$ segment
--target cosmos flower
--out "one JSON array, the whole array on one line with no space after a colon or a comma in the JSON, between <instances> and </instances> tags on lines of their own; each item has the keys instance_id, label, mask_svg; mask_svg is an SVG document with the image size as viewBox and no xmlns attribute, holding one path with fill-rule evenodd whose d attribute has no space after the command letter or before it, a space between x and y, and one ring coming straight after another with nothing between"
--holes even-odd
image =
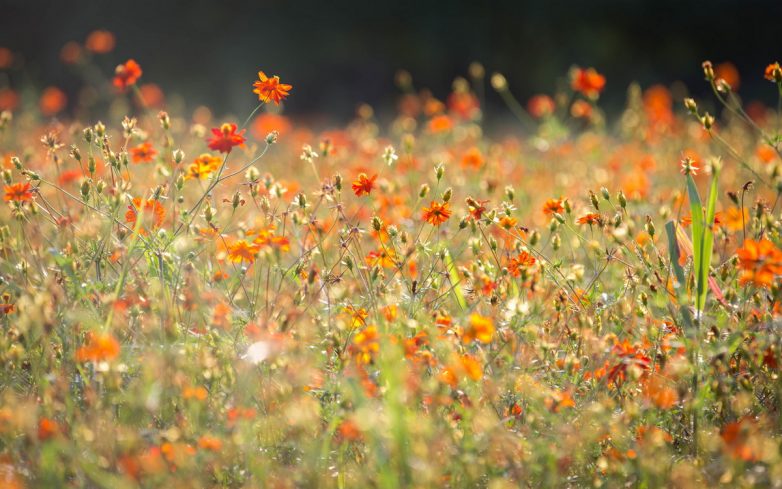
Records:
<instances>
[{"instance_id":1,"label":"cosmos flower","mask_svg":"<svg viewBox=\"0 0 782 489\"><path fill-rule=\"evenodd\" d=\"M222 153L230 153L234 146L241 146L246 140L244 136L245 128L237 133L237 125L233 123L223 123L220 128L213 128L212 131L213 137L207 141L210 149L218 151Z\"/></svg>"},{"instance_id":2,"label":"cosmos flower","mask_svg":"<svg viewBox=\"0 0 782 489\"><path fill-rule=\"evenodd\" d=\"M115 70L115 75L113 81L114 86L123 91L129 86L134 85L142 75L142 70L139 64L134 59L130 59L123 64L118 65Z\"/></svg>"},{"instance_id":3,"label":"cosmos flower","mask_svg":"<svg viewBox=\"0 0 782 489\"><path fill-rule=\"evenodd\" d=\"M5 193L4 200L9 202L12 201L21 203L22 202L31 201L33 197L33 194L30 183L16 183L14 184L5 186L4 189Z\"/></svg>"},{"instance_id":4,"label":"cosmos flower","mask_svg":"<svg viewBox=\"0 0 782 489\"><path fill-rule=\"evenodd\" d=\"M360 173L357 178L352 184L352 188L356 196L369 195L374 188L377 175L369 177L364 173Z\"/></svg>"},{"instance_id":5,"label":"cosmos flower","mask_svg":"<svg viewBox=\"0 0 782 489\"><path fill-rule=\"evenodd\" d=\"M439 226L448 220L452 213L449 207L449 203L445 202L441 204L435 201L431 201L430 207L423 209L422 216L423 220L435 226Z\"/></svg>"},{"instance_id":6,"label":"cosmos flower","mask_svg":"<svg viewBox=\"0 0 782 489\"><path fill-rule=\"evenodd\" d=\"M253 83L254 90L252 91L257 94L261 102L268 103L272 101L277 105L289 95L289 91L292 89L292 85L280 83L280 80L278 76L267 77L263 71L259 71L258 74L259 80Z\"/></svg>"}]
</instances>

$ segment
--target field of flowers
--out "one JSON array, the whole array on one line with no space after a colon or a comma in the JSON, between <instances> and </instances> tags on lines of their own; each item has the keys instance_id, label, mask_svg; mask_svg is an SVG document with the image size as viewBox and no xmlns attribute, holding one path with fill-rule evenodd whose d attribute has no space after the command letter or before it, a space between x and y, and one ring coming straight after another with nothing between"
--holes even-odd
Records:
<instances>
[{"instance_id":1,"label":"field of flowers","mask_svg":"<svg viewBox=\"0 0 782 489\"><path fill-rule=\"evenodd\" d=\"M607 118L599 105L607 80L594 68L572 67L560 91L518 102L505 78L474 63L443 98L415 86L411 74L398 73L398 115L383 125L366 105L346 127L318 133L283 115L284 100L296 97L296 81L262 72L247 82L247 114L223 117L173 104L138 62L128 59L111 72L113 34L97 30L83 43L63 47L62 62L85 80L77 99L52 86L41 91L0 81L0 153L4 202L0 215L0 482L1 488L396 487L782 487L782 363L781 110L741 100L733 64L701 65L711 97L696 101L663 86L629 86L625 111ZM483 127L483 99L496 91L514 118L500 137ZM775 62L748 76L765 77L771 96L782 95L782 68ZM16 70L14 52L0 47L0 71Z\"/></svg>"}]
</instances>

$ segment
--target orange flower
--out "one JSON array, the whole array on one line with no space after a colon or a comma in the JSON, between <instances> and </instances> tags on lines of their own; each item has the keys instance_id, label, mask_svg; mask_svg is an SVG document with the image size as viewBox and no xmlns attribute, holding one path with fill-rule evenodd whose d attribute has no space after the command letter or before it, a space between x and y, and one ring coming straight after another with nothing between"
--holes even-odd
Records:
<instances>
[{"instance_id":1,"label":"orange flower","mask_svg":"<svg viewBox=\"0 0 782 489\"><path fill-rule=\"evenodd\" d=\"M450 117L446 115L440 115L431 119L428 124L428 128L430 132L435 133L445 132L449 130L453 127L453 123Z\"/></svg>"},{"instance_id":2,"label":"orange flower","mask_svg":"<svg viewBox=\"0 0 782 489\"><path fill-rule=\"evenodd\" d=\"M719 64L714 67L715 77L717 80L722 79L727 83L735 90L739 88L740 82L740 76L738 70L734 64L730 62L726 62Z\"/></svg>"},{"instance_id":3,"label":"orange flower","mask_svg":"<svg viewBox=\"0 0 782 489\"><path fill-rule=\"evenodd\" d=\"M39 420L38 426L38 430L37 434L39 441L44 441L50 439L54 437L60 433L60 428L57 422L49 418L43 417Z\"/></svg>"},{"instance_id":4,"label":"orange flower","mask_svg":"<svg viewBox=\"0 0 782 489\"><path fill-rule=\"evenodd\" d=\"M185 179L198 179L202 180L207 178L212 173L218 170L222 162L221 158L211 155L207 153L203 153L194 160L193 163L189 165L185 174Z\"/></svg>"},{"instance_id":5,"label":"orange flower","mask_svg":"<svg viewBox=\"0 0 782 489\"><path fill-rule=\"evenodd\" d=\"M282 84L278 76L267 77L263 71L258 72L259 81L256 81L253 85L254 89L253 92L259 95L259 100L265 103L272 101L274 101L277 105L289 95L289 90L292 90L292 85Z\"/></svg>"},{"instance_id":6,"label":"orange flower","mask_svg":"<svg viewBox=\"0 0 782 489\"><path fill-rule=\"evenodd\" d=\"M126 62L126 63L118 65L115 70L115 76L113 80L114 86L123 91L129 86L134 85L142 75L142 71L140 65L135 60L131 59Z\"/></svg>"},{"instance_id":7,"label":"orange flower","mask_svg":"<svg viewBox=\"0 0 782 489\"><path fill-rule=\"evenodd\" d=\"M747 208L743 207L741 210L736 207L729 207L725 213L725 225L728 231L737 231L742 229L746 224L751 222L750 214Z\"/></svg>"},{"instance_id":8,"label":"orange flower","mask_svg":"<svg viewBox=\"0 0 782 489\"><path fill-rule=\"evenodd\" d=\"M360 173L357 179L352 183L352 188L356 196L369 195L373 189L375 185L374 183L377 178L377 174L369 178L365 173Z\"/></svg>"},{"instance_id":9,"label":"orange flower","mask_svg":"<svg viewBox=\"0 0 782 489\"><path fill-rule=\"evenodd\" d=\"M120 347L119 343L114 337L107 333L99 333L89 332L87 339L87 344L79 348L76 352L76 357L77 361L82 362L93 361L97 362L102 361L109 361L114 359L120 354Z\"/></svg>"},{"instance_id":10,"label":"orange flower","mask_svg":"<svg viewBox=\"0 0 782 489\"><path fill-rule=\"evenodd\" d=\"M161 227L165 218L165 210L162 204L158 200L149 199L142 202L142 198L134 198L131 205L129 205L124 218L131 228L135 229L137 217L137 211L141 209L142 215L152 216L152 228L156 229ZM142 235L147 233L145 226L141 225L139 231Z\"/></svg>"},{"instance_id":11,"label":"orange flower","mask_svg":"<svg viewBox=\"0 0 782 489\"><path fill-rule=\"evenodd\" d=\"M740 284L746 284L751 283L757 286L772 286L775 276L782 274L782 252L769 240L765 238L759 241L755 241L750 239L745 240L742 247L737 252L739 259L739 267L742 271L740 278Z\"/></svg>"},{"instance_id":12,"label":"orange flower","mask_svg":"<svg viewBox=\"0 0 782 489\"><path fill-rule=\"evenodd\" d=\"M378 266L384 268L392 268L396 266L395 255L391 249L386 250L384 247L379 250L369 252L365 260L370 267Z\"/></svg>"},{"instance_id":13,"label":"orange flower","mask_svg":"<svg viewBox=\"0 0 782 489\"><path fill-rule=\"evenodd\" d=\"M375 326L369 326L364 329L355 335L351 347L351 351L356 355L356 359L361 363L367 364L371 362L373 355L379 351L379 334Z\"/></svg>"},{"instance_id":14,"label":"orange flower","mask_svg":"<svg viewBox=\"0 0 782 489\"><path fill-rule=\"evenodd\" d=\"M531 254L526 251L522 251L517 257L511 259L508 264L507 267L510 274L515 277L519 277L522 271L526 270L535 265L536 260Z\"/></svg>"},{"instance_id":15,"label":"orange flower","mask_svg":"<svg viewBox=\"0 0 782 489\"><path fill-rule=\"evenodd\" d=\"M4 201L11 201L20 202L31 201L33 197L33 191L31 191L31 183L16 183L3 188L5 192Z\"/></svg>"},{"instance_id":16,"label":"orange flower","mask_svg":"<svg viewBox=\"0 0 782 489\"><path fill-rule=\"evenodd\" d=\"M601 224L603 217L598 213L587 213L587 214L577 219L577 224L586 224L590 225Z\"/></svg>"},{"instance_id":17,"label":"orange flower","mask_svg":"<svg viewBox=\"0 0 782 489\"><path fill-rule=\"evenodd\" d=\"M473 313L469 319L469 325L465 330L462 339L464 343L469 343L476 340L486 344L491 342L495 329L493 321L490 317L486 317Z\"/></svg>"},{"instance_id":18,"label":"orange flower","mask_svg":"<svg viewBox=\"0 0 782 489\"><path fill-rule=\"evenodd\" d=\"M424 208L423 211L422 217L424 221L428 222L434 226L438 226L447 221L450 217L452 212L449 208L449 203L445 202L441 204L435 201L432 201L429 208Z\"/></svg>"},{"instance_id":19,"label":"orange flower","mask_svg":"<svg viewBox=\"0 0 782 489\"><path fill-rule=\"evenodd\" d=\"M576 406L575 402L570 393L566 391L554 391L551 396L546 398L544 402L547 408L551 411L556 413L560 412L564 408L571 407L571 408Z\"/></svg>"},{"instance_id":20,"label":"orange flower","mask_svg":"<svg viewBox=\"0 0 782 489\"><path fill-rule=\"evenodd\" d=\"M222 441L215 437L208 435L204 435L199 438L198 443L199 447L205 450L216 452L220 451L222 447Z\"/></svg>"},{"instance_id":21,"label":"orange flower","mask_svg":"<svg viewBox=\"0 0 782 489\"><path fill-rule=\"evenodd\" d=\"M604 76L600 74L593 68L584 69L577 67L571 73L571 85L572 89L590 98L596 98L604 88L606 81Z\"/></svg>"},{"instance_id":22,"label":"orange flower","mask_svg":"<svg viewBox=\"0 0 782 489\"><path fill-rule=\"evenodd\" d=\"M114 34L106 30L95 30L89 34L85 42L86 49L97 54L104 54L113 50L115 46L115 38Z\"/></svg>"},{"instance_id":23,"label":"orange flower","mask_svg":"<svg viewBox=\"0 0 782 489\"><path fill-rule=\"evenodd\" d=\"M260 247L254 244L249 243L244 240L237 240L237 241L228 246L228 257L231 262L238 263L245 261L249 263L254 263L256 255L260 251Z\"/></svg>"},{"instance_id":24,"label":"orange flower","mask_svg":"<svg viewBox=\"0 0 782 489\"><path fill-rule=\"evenodd\" d=\"M593 107L589 102L579 99L572 104L570 112L572 116L576 118L580 118L589 119L592 115L593 111Z\"/></svg>"},{"instance_id":25,"label":"orange flower","mask_svg":"<svg viewBox=\"0 0 782 489\"><path fill-rule=\"evenodd\" d=\"M764 74L764 78L770 81L782 82L782 69L778 61L768 65L765 70Z\"/></svg>"},{"instance_id":26,"label":"orange flower","mask_svg":"<svg viewBox=\"0 0 782 489\"><path fill-rule=\"evenodd\" d=\"M478 169L484 164L484 159L480 151L477 147L472 147L466 152L462 158L461 163L463 167L467 167L471 168Z\"/></svg>"},{"instance_id":27,"label":"orange flower","mask_svg":"<svg viewBox=\"0 0 782 489\"><path fill-rule=\"evenodd\" d=\"M60 112L66 107L67 101L67 97L63 91L56 87L48 87L43 91L39 101L39 106L43 115L48 117L55 115Z\"/></svg>"},{"instance_id":28,"label":"orange flower","mask_svg":"<svg viewBox=\"0 0 782 489\"><path fill-rule=\"evenodd\" d=\"M135 147L131 148L130 152L131 152L132 161L135 163L141 163L152 162L157 153L149 142L145 142Z\"/></svg>"},{"instance_id":29,"label":"orange flower","mask_svg":"<svg viewBox=\"0 0 782 489\"><path fill-rule=\"evenodd\" d=\"M543 209L544 214L549 215L553 215L555 212L560 214L564 212L563 201L562 197L559 199L548 199L545 203Z\"/></svg>"},{"instance_id":30,"label":"orange flower","mask_svg":"<svg viewBox=\"0 0 782 489\"><path fill-rule=\"evenodd\" d=\"M549 95L536 95L529 99L527 106L528 111L534 118L542 118L547 117L553 114L556 108L554 100Z\"/></svg>"},{"instance_id":31,"label":"orange flower","mask_svg":"<svg viewBox=\"0 0 782 489\"><path fill-rule=\"evenodd\" d=\"M244 136L245 129L237 132L237 125L233 123L223 123L220 128L212 128L213 137L207 142L210 149L218 151L222 153L230 153L233 147L242 145L246 140Z\"/></svg>"},{"instance_id":32,"label":"orange flower","mask_svg":"<svg viewBox=\"0 0 782 489\"><path fill-rule=\"evenodd\" d=\"M477 200L471 197L468 197L464 200L467 205L470 216L473 220L481 220L483 213L487 211L485 205L489 200Z\"/></svg>"}]
</instances>

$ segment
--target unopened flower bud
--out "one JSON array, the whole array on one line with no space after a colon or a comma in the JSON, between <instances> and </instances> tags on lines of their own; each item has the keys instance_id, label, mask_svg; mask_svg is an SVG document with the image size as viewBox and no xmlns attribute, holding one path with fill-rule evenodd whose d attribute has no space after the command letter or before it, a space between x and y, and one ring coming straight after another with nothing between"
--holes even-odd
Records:
<instances>
[{"instance_id":1,"label":"unopened flower bud","mask_svg":"<svg viewBox=\"0 0 782 489\"><path fill-rule=\"evenodd\" d=\"M278 140L279 136L279 132L276 130L274 130L267 134L265 140L268 145L275 144Z\"/></svg>"},{"instance_id":2,"label":"unopened flower bud","mask_svg":"<svg viewBox=\"0 0 782 489\"><path fill-rule=\"evenodd\" d=\"M428 195L430 188L428 184L422 184L419 190L419 198L424 198Z\"/></svg>"},{"instance_id":3,"label":"unopened flower bud","mask_svg":"<svg viewBox=\"0 0 782 489\"><path fill-rule=\"evenodd\" d=\"M182 162L185 156L185 154L181 149L177 149L173 151L172 155L174 160L176 164L178 164Z\"/></svg>"},{"instance_id":4,"label":"unopened flower bud","mask_svg":"<svg viewBox=\"0 0 782 489\"><path fill-rule=\"evenodd\" d=\"M442 199L445 203L450 201L452 197L453 191L451 187L449 187L444 191L442 195Z\"/></svg>"}]
</instances>

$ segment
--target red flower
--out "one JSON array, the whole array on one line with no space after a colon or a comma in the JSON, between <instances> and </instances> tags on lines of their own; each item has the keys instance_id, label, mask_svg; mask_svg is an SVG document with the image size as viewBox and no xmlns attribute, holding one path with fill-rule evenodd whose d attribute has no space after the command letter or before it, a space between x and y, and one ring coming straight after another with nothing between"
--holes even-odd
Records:
<instances>
[{"instance_id":1,"label":"red flower","mask_svg":"<svg viewBox=\"0 0 782 489\"><path fill-rule=\"evenodd\" d=\"M259 100L265 103L272 101L274 101L277 105L289 95L289 90L292 90L292 85L280 83L279 76L267 77L263 71L258 72L259 81L256 81L253 85L254 89L253 92L259 95Z\"/></svg>"},{"instance_id":2,"label":"red flower","mask_svg":"<svg viewBox=\"0 0 782 489\"><path fill-rule=\"evenodd\" d=\"M115 70L115 76L113 80L114 86L123 91L130 85L134 85L141 76L142 72L140 65L134 60L130 58L126 63L118 65Z\"/></svg>"},{"instance_id":3,"label":"red flower","mask_svg":"<svg viewBox=\"0 0 782 489\"><path fill-rule=\"evenodd\" d=\"M603 89L606 82L605 77L597 72L594 68L585 69L579 68L575 68L571 75L571 85L572 89L590 98L596 98Z\"/></svg>"},{"instance_id":4,"label":"red flower","mask_svg":"<svg viewBox=\"0 0 782 489\"><path fill-rule=\"evenodd\" d=\"M4 200L7 201L23 202L32 200L33 194L30 183L18 183L3 187L5 192Z\"/></svg>"},{"instance_id":5,"label":"red flower","mask_svg":"<svg viewBox=\"0 0 782 489\"><path fill-rule=\"evenodd\" d=\"M357 179L352 183L352 188L356 196L366 195L370 194L374 187L374 183L377 178L377 174L371 177L367 177L366 173L360 173Z\"/></svg>"},{"instance_id":6,"label":"red flower","mask_svg":"<svg viewBox=\"0 0 782 489\"><path fill-rule=\"evenodd\" d=\"M212 128L213 137L208 142L209 148L224 153L230 153L233 147L242 145L246 140L243 135L246 130L237 131L237 125L233 123L225 123L219 128Z\"/></svg>"}]
</instances>

